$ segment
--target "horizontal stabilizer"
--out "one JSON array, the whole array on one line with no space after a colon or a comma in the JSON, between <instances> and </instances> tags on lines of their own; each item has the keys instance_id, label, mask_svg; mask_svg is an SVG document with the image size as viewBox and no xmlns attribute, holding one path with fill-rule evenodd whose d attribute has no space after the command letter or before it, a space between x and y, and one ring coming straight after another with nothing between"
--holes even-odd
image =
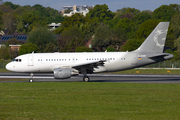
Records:
<instances>
[{"instance_id":1,"label":"horizontal stabilizer","mask_svg":"<svg viewBox=\"0 0 180 120\"><path fill-rule=\"evenodd\" d=\"M153 58L168 56L172 54L167 53L164 53L162 54L157 54L150 56L147 57L150 58L152 59Z\"/></svg>"}]
</instances>

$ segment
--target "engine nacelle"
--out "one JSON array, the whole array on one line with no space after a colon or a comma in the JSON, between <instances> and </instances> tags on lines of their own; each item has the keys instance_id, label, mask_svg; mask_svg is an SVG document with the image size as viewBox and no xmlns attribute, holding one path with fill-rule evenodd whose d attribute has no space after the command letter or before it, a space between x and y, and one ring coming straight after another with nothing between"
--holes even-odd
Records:
<instances>
[{"instance_id":1,"label":"engine nacelle","mask_svg":"<svg viewBox=\"0 0 180 120\"><path fill-rule=\"evenodd\" d=\"M55 69L54 70L54 78L57 79L64 79L72 77L71 76L71 69L67 68L57 68Z\"/></svg>"}]
</instances>

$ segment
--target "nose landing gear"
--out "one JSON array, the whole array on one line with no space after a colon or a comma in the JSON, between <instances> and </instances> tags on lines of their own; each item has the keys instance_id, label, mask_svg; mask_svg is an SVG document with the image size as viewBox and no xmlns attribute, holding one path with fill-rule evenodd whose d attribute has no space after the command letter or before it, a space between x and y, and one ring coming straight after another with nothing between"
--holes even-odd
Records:
<instances>
[{"instance_id":1,"label":"nose landing gear","mask_svg":"<svg viewBox=\"0 0 180 120\"><path fill-rule=\"evenodd\" d=\"M30 83L34 82L33 77L33 73L30 73L30 77L29 81Z\"/></svg>"}]
</instances>

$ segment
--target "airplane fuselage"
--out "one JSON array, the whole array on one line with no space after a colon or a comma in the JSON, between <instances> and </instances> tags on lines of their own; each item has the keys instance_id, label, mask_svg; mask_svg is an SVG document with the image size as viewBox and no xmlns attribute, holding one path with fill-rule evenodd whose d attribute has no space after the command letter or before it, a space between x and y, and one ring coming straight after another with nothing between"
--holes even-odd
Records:
<instances>
[{"instance_id":1,"label":"airplane fuselage","mask_svg":"<svg viewBox=\"0 0 180 120\"><path fill-rule=\"evenodd\" d=\"M151 59L148 57L152 54L151 53L147 53L127 52L94 52L90 53L37 53L27 54L19 56L13 61L6 66L7 69L14 72L23 72L32 73L38 72L40 73L45 72L49 73L54 71L55 68L66 67L70 68L74 66L80 65L86 63L86 64L94 62L103 60L104 62L105 60L104 65L99 66L95 68L93 68L93 72L95 73L100 72L107 72L118 71L135 68L138 67L154 63L160 61L172 58L174 56L170 56L166 58L162 57L157 59Z\"/></svg>"}]
</instances>

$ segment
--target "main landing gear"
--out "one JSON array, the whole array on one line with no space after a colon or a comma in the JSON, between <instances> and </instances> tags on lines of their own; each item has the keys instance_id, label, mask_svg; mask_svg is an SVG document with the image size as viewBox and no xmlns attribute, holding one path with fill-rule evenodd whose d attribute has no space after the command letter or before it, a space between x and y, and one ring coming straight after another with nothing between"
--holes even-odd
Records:
<instances>
[{"instance_id":1,"label":"main landing gear","mask_svg":"<svg viewBox=\"0 0 180 120\"><path fill-rule=\"evenodd\" d=\"M83 79L83 81L88 82L90 81L90 78L88 76L84 76Z\"/></svg>"},{"instance_id":2,"label":"main landing gear","mask_svg":"<svg viewBox=\"0 0 180 120\"><path fill-rule=\"evenodd\" d=\"M83 80L83 81L88 82L90 81L90 79L87 75L87 71L84 67L84 69L81 69L81 73L84 75Z\"/></svg>"},{"instance_id":3,"label":"main landing gear","mask_svg":"<svg viewBox=\"0 0 180 120\"><path fill-rule=\"evenodd\" d=\"M34 82L33 77L33 73L30 73L30 77L29 81L30 83Z\"/></svg>"}]
</instances>

